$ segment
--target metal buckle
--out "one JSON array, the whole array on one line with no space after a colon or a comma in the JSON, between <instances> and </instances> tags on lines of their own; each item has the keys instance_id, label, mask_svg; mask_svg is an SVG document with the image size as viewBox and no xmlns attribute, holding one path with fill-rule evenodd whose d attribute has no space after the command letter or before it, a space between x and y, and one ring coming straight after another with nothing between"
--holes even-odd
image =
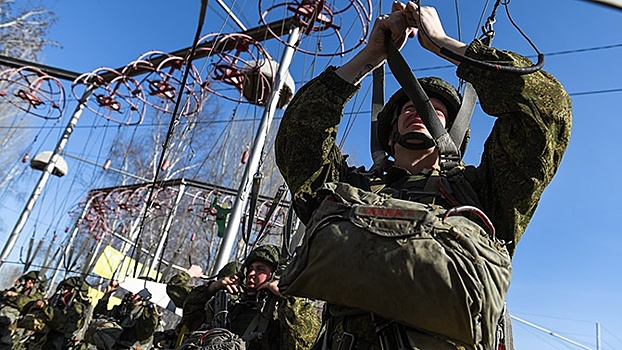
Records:
<instances>
[{"instance_id":1,"label":"metal buckle","mask_svg":"<svg viewBox=\"0 0 622 350\"><path fill-rule=\"evenodd\" d=\"M350 350L354 349L355 339L354 335L352 333L344 332L338 336L335 336L333 341L333 345L330 350Z\"/></svg>"}]
</instances>

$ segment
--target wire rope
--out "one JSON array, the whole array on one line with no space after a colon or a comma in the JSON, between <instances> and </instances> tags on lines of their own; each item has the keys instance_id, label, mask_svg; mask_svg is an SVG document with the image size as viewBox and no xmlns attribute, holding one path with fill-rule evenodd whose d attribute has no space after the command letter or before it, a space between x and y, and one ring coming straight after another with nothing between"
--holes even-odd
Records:
<instances>
[{"instance_id":1,"label":"wire rope","mask_svg":"<svg viewBox=\"0 0 622 350\"><path fill-rule=\"evenodd\" d=\"M156 172L154 176L153 184L150 188L148 197L145 204L147 209L144 213L142 217L136 241L140 243L140 238L142 234L147 215L153 199L154 191L160 169L164 161L164 157L171 137L174 132L179 117L178 112L183 94L180 93L176 102L163 146L163 150L160 154L158 166L155 170ZM205 18L208 0L202 0L198 23L185 71L180 85L182 89L185 85L189 74L192 61L198 43ZM134 275L136 274L137 260L134 260ZM132 255L134 254L136 245L132 246Z\"/></svg>"}]
</instances>

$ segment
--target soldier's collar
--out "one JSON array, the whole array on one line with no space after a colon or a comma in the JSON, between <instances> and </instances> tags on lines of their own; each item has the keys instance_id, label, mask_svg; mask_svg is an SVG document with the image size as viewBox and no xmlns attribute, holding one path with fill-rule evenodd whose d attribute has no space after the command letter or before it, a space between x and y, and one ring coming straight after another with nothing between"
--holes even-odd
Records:
<instances>
[{"instance_id":1,"label":"soldier's collar","mask_svg":"<svg viewBox=\"0 0 622 350\"><path fill-rule=\"evenodd\" d=\"M386 179L388 184L393 183L397 181L406 176L419 175L427 176L432 175L438 175L439 171L435 169L423 169L420 173L416 174L412 174L407 170L403 168L397 166L393 166L386 172Z\"/></svg>"}]
</instances>

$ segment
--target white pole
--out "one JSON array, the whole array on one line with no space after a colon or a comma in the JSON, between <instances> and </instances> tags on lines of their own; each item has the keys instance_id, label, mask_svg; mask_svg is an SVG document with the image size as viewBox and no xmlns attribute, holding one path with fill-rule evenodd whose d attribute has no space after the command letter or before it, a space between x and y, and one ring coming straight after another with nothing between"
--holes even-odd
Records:
<instances>
[{"instance_id":1,"label":"white pole","mask_svg":"<svg viewBox=\"0 0 622 350\"><path fill-rule=\"evenodd\" d=\"M158 264L168 238L174 215L176 212L182 199L183 195L185 191L185 184L180 184L177 195L173 206L168 216L164 229L162 233L157 247L149 269L146 274L148 277L153 272L157 270ZM157 281L159 280L157 274L153 277Z\"/></svg>"},{"instance_id":2,"label":"white pole","mask_svg":"<svg viewBox=\"0 0 622 350\"><path fill-rule=\"evenodd\" d=\"M601 348L601 338L600 325L597 321L596 326L596 346L596 350L600 350Z\"/></svg>"},{"instance_id":3,"label":"white pole","mask_svg":"<svg viewBox=\"0 0 622 350\"><path fill-rule=\"evenodd\" d=\"M80 102L69 121L50 158L49 162L44 169L41 176L32 193L10 235L0 255L0 269L10 254L16 242L32 211L35 204L42 192L64 149L69 137L72 133L84 109L87 100L95 88L94 84L89 86L84 92Z\"/></svg>"},{"instance_id":4,"label":"white pole","mask_svg":"<svg viewBox=\"0 0 622 350\"><path fill-rule=\"evenodd\" d=\"M235 15L227 5L221 0L217 0L217 2L227 13L238 26L242 31L246 31L247 29L243 24Z\"/></svg>"},{"instance_id":5,"label":"white pole","mask_svg":"<svg viewBox=\"0 0 622 350\"><path fill-rule=\"evenodd\" d=\"M54 271L53 276L49 280L47 292L48 295L54 290L53 287L62 267L64 262L66 258L66 255L74 240L79 230L80 225L84 219L90 207L93 197L89 197L82 210L80 215L74 224L71 231L69 236L65 245L62 249L61 253L59 257L58 263Z\"/></svg>"},{"instance_id":6,"label":"white pole","mask_svg":"<svg viewBox=\"0 0 622 350\"><path fill-rule=\"evenodd\" d=\"M223 266L229 262L231 253L241 222L242 216L251 187L252 180L258 169L264 145L280 96L280 92L284 85L285 77L291 63L294 52L300 36L300 27L293 27L290 32L288 42L282 57L271 94L269 98L269 103L266 107L250 153L248 162L236 197L228 220L226 229L212 270L212 274L216 274Z\"/></svg>"}]
</instances>

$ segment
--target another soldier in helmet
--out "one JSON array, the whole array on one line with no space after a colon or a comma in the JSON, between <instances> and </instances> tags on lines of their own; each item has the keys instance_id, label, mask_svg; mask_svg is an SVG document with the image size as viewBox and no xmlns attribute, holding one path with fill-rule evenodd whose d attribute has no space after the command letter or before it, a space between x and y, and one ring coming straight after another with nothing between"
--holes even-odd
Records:
<instances>
[{"instance_id":1,"label":"another soldier in helmet","mask_svg":"<svg viewBox=\"0 0 622 350\"><path fill-rule=\"evenodd\" d=\"M248 255L241 267L241 273L226 275L211 283L204 290L203 300L210 300L204 328L225 328L241 338L246 344L247 350L268 349L297 350L308 349L314 341L320 326L319 316L312 305L299 298L281 296L278 291L278 282L275 275L279 262L279 249L272 245L264 245L256 248Z\"/></svg>"},{"instance_id":2,"label":"another soldier in helmet","mask_svg":"<svg viewBox=\"0 0 622 350\"><path fill-rule=\"evenodd\" d=\"M191 332L198 330L207 320L207 315L205 307L213 295L208 292L208 283L197 285L191 285L191 279L196 278L201 278L203 270L199 265L192 265L189 269L173 276L167 284L166 290L169 297L177 307L182 308L182 319L175 329L175 333L170 331L158 332L157 336L159 340L158 342L164 344L171 341L176 344L181 343L185 334ZM217 274L216 279L220 279L226 276L230 276L239 272L242 263L234 261L225 265ZM164 347L159 344L153 344L160 348Z\"/></svg>"},{"instance_id":3,"label":"another soldier in helmet","mask_svg":"<svg viewBox=\"0 0 622 350\"><path fill-rule=\"evenodd\" d=\"M111 349L130 349L144 347L150 342L158 324L160 315L150 300L151 295L147 288L138 293L126 292L120 305L116 305L108 310L108 305L110 298L118 288L119 284L115 281L110 281L104 293L93 310L93 320L88 327L89 338L84 341L91 341L104 350ZM97 332L108 332L99 336ZM107 336L106 342L101 340Z\"/></svg>"},{"instance_id":4,"label":"another soldier in helmet","mask_svg":"<svg viewBox=\"0 0 622 350\"><path fill-rule=\"evenodd\" d=\"M11 349L14 342L14 338L15 322L19 315L26 307L30 303L43 298L44 292L44 285L45 279L39 271L30 271L23 275L16 281L14 286L1 292L0 293L0 350Z\"/></svg>"},{"instance_id":5,"label":"another soldier in helmet","mask_svg":"<svg viewBox=\"0 0 622 350\"><path fill-rule=\"evenodd\" d=\"M318 209L341 205L338 196L330 196L325 185L346 184L365 191L384 194L385 198L391 197L439 206L447 210L457 205L468 204L485 213L496 230L496 237L504 242L505 256L509 259L535 211L543 191L553 178L569 141L571 124L571 101L561 84L544 70L522 75L487 69L468 63L460 63L442 55L442 47L474 59L509 66L531 66L531 61L517 54L492 48L477 39L468 45L446 35L435 9L430 7L419 7L413 2L405 4L395 1L390 15L380 16L376 21L367 43L361 51L341 67L331 67L301 88L290 103L282 119L275 143L276 162L291 191L296 213L303 223L318 222ZM335 142L344 107L359 88L359 84L370 72L384 63L388 53L384 35L388 33L398 48L416 34L422 47L458 65L457 75L474 86L483 110L498 119L484 146L480 166L458 166L447 171L441 168L439 152L434 142L430 142L430 133L409 98L401 91L391 98L378 117L378 140L393 164L380 174L351 167ZM326 320L324 335L318 349L380 349L381 344L373 314L361 310L331 305L324 312ZM441 123L446 127L451 125L461 105L461 97L450 84L437 78L419 80ZM406 348L427 349L451 349L464 348L448 334L432 334L420 329L409 329ZM494 325L481 335L487 342L494 338ZM440 185L448 182L456 185L453 192ZM480 348L483 344L468 344L467 348ZM345 286L343 293L358 294ZM441 315L454 310L437 310ZM373 276L366 275L366 279L373 282ZM386 274L395 273L387 268Z\"/></svg>"},{"instance_id":6,"label":"another soldier in helmet","mask_svg":"<svg viewBox=\"0 0 622 350\"><path fill-rule=\"evenodd\" d=\"M89 285L80 277L70 277L60 282L54 294L48 301L42 299L32 302L19 324L23 321L27 329L31 327L34 333L27 345L28 349L38 349L63 350L73 346L76 340L75 335L77 331L81 329L84 324L89 303L88 295Z\"/></svg>"}]
</instances>

